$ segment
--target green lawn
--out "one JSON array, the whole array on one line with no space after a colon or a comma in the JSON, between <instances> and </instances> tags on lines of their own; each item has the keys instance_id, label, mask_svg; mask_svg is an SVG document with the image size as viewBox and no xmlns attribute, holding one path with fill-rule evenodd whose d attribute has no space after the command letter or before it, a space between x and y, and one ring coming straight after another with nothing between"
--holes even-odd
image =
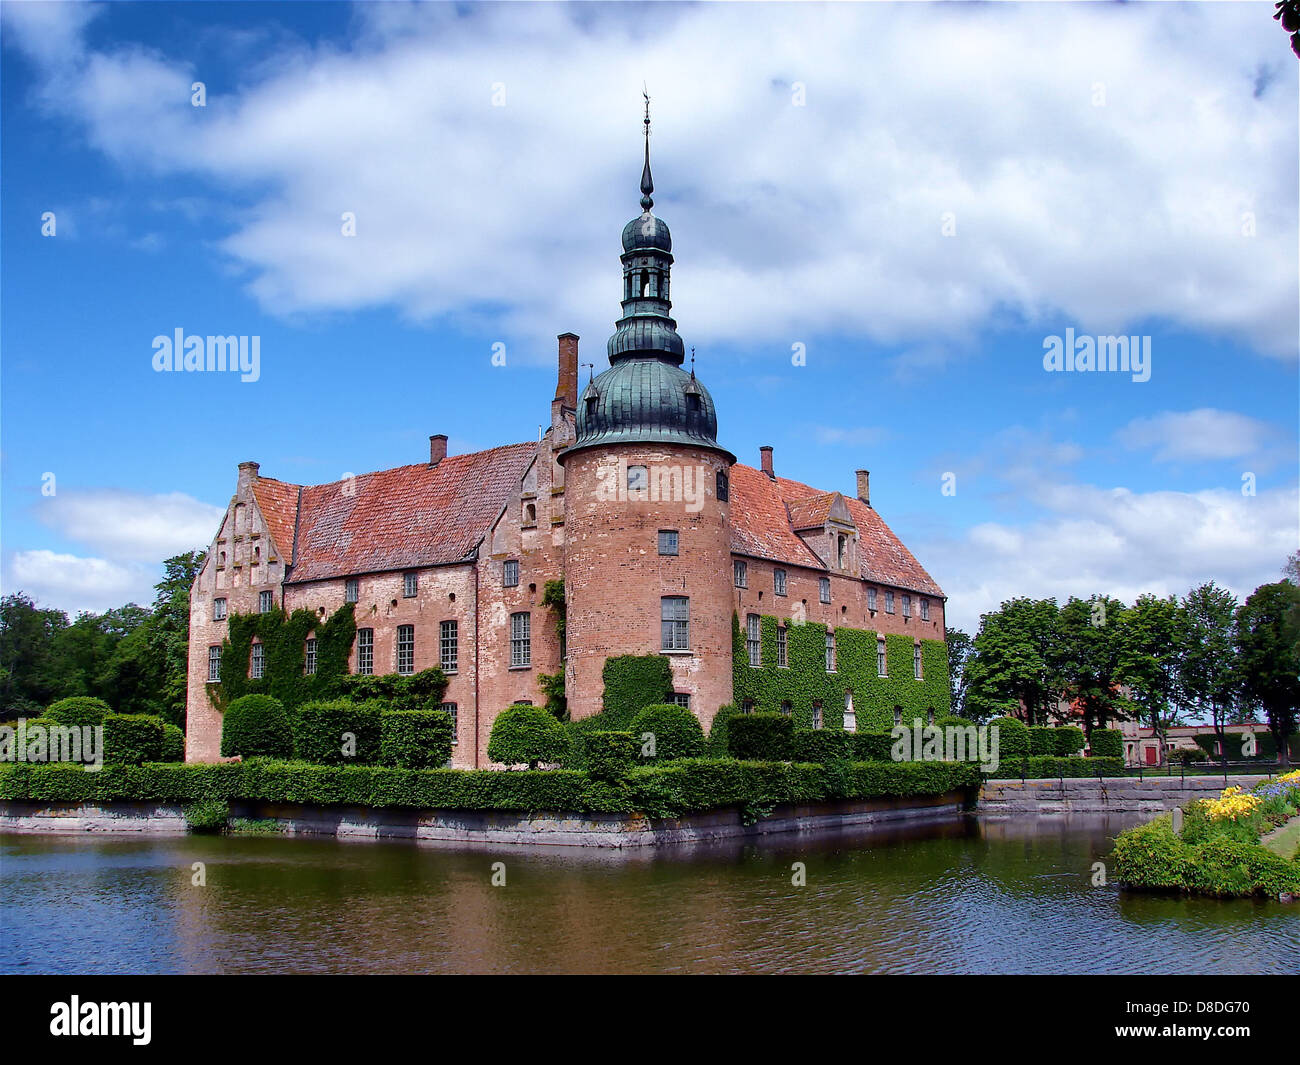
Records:
<instances>
[{"instance_id":1,"label":"green lawn","mask_svg":"<svg viewBox=\"0 0 1300 1065\"><path fill-rule=\"evenodd\" d=\"M1295 816L1280 828L1262 838L1260 842L1267 849L1283 858L1291 858L1300 848L1300 816Z\"/></svg>"}]
</instances>

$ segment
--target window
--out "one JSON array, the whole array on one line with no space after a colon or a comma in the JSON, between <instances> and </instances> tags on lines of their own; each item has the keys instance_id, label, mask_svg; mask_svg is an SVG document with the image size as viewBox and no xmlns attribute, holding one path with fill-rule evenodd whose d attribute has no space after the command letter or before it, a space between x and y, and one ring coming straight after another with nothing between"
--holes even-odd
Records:
<instances>
[{"instance_id":1,"label":"window","mask_svg":"<svg viewBox=\"0 0 1300 1065\"><path fill-rule=\"evenodd\" d=\"M887 676L886 667L886 647L884 638L879 638L877 644L877 668L878 676L882 677Z\"/></svg>"},{"instance_id":2,"label":"window","mask_svg":"<svg viewBox=\"0 0 1300 1065\"><path fill-rule=\"evenodd\" d=\"M847 538L844 534L837 535L837 559L838 565L841 569L845 567L846 563L846 556Z\"/></svg>"},{"instance_id":3,"label":"window","mask_svg":"<svg viewBox=\"0 0 1300 1065\"><path fill-rule=\"evenodd\" d=\"M748 614L746 620L746 646L748 655L749 665L754 667L761 666L761 640L760 617L755 614Z\"/></svg>"},{"instance_id":4,"label":"window","mask_svg":"<svg viewBox=\"0 0 1300 1065\"><path fill-rule=\"evenodd\" d=\"M374 634L372 628L357 629L356 637L357 649L357 674L362 675L373 675L373 654Z\"/></svg>"},{"instance_id":5,"label":"window","mask_svg":"<svg viewBox=\"0 0 1300 1065\"><path fill-rule=\"evenodd\" d=\"M753 713L755 705L753 699L742 699L741 709L742 713L746 714Z\"/></svg>"},{"instance_id":6,"label":"window","mask_svg":"<svg viewBox=\"0 0 1300 1065\"><path fill-rule=\"evenodd\" d=\"M780 596L785 596L787 593L787 578L786 571L782 569L775 569L773 574L774 588L774 594Z\"/></svg>"},{"instance_id":7,"label":"window","mask_svg":"<svg viewBox=\"0 0 1300 1065\"><path fill-rule=\"evenodd\" d=\"M780 668L788 668L788 653L787 628L783 625L779 625L777 629L777 666Z\"/></svg>"},{"instance_id":8,"label":"window","mask_svg":"<svg viewBox=\"0 0 1300 1065\"><path fill-rule=\"evenodd\" d=\"M671 702L675 705L688 709L690 708L690 693L674 692L671 697Z\"/></svg>"},{"instance_id":9,"label":"window","mask_svg":"<svg viewBox=\"0 0 1300 1065\"><path fill-rule=\"evenodd\" d=\"M516 560L507 560L503 566L503 586L508 587L516 587L519 583L519 562Z\"/></svg>"},{"instance_id":10,"label":"window","mask_svg":"<svg viewBox=\"0 0 1300 1065\"><path fill-rule=\"evenodd\" d=\"M833 632L827 630L825 637L825 668L827 672L836 672L836 657L835 638Z\"/></svg>"},{"instance_id":11,"label":"window","mask_svg":"<svg viewBox=\"0 0 1300 1065\"><path fill-rule=\"evenodd\" d=\"M886 591L885 596L885 613L891 615L895 613L894 594L892 591Z\"/></svg>"},{"instance_id":12,"label":"window","mask_svg":"<svg viewBox=\"0 0 1300 1065\"><path fill-rule=\"evenodd\" d=\"M627 467L627 487L629 492L647 492L649 487L648 467L639 465Z\"/></svg>"},{"instance_id":13,"label":"window","mask_svg":"<svg viewBox=\"0 0 1300 1065\"><path fill-rule=\"evenodd\" d=\"M444 702L439 705L439 709L445 712L450 716L452 725L451 742L455 746L458 742L458 708L456 703L452 702Z\"/></svg>"},{"instance_id":14,"label":"window","mask_svg":"<svg viewBox=\"0 0 1300 1065\"><path fill-rule=\"evenodd\" d=\"M868 610L873 613L877 611L877 590L874 588L869 588L867 592L867 600Z\"/></svg>"},{"instance_id":15,"label":"window","mask_svg":"<svg viewBox=\"0 0 1300 1065\"><path fill-rule=\"evenodd\" d=\"M528 612L513 613L510 619L511 667L527 667L531 665L531 618Z\"/></svg>"},{"instance_id":16,"label":"window","mask_svg":"<svg viewBox=\"0 0 1300 1065\"><path fill-rule=\"evenodd\" d=\"M845 691L844 720L844 730L851 733L856 731L856 715L853 700L853 694L851 689Z\"/></svg>"},{"instance_id":17,"label":"window","mask_svg":"<svg viewBox=\"0 0 1300 1065\"><path fill-rule=\"evenodd\" d=\"M402 625L397 627L397 672L402 675L409 675L414 673L414 658L415 642L413 625Z\"/></svg>"},{"instance_id":18,"label":"window","mask_svg":"<svg viewBox=\"0 0 1300 1065\"><path fill-rule=\"evenodd\" d=\"M409 598L416 597L418 590L418 574L413 572L404 573L403 580L403 596Z\"/></svg>"},{"instance_id":19,"label":"window","mask_svg":"<svg viewBox=\"0 0 1300 1065\"><path fill-rule=\"evenodd\" d=\"M677 530L659 530L658 535L658 551L659 555L676 556L679 552L679 535Z\"/></svg>"},{"instance_id":20,"label":"window","mask_svg":"<svg viewBox=\"0 0 1300 1065\"><path fill-rule=\"evenodd\" d=\"M740 588L747 588L747 563L741 560L733 560L733 574L735 587Z\"/></svg>"},{"instance_id":21,"label":"window","mask_svg":"<svg viewBox=\"0 0 1300 1065\"><path fill-rule=\"evenodd\" d=\"M922 662L921 649L919 644L914 646L913 665L914 663L914 677L918 680L922 680Z\"/></svg>"},{"instance_id":22,"label":"window","mask_svg":"<svg viewBox=\"0 0 1300 1065\"><path fill-rule=\"evenodd\" d=\"M264 676L265 662L265 653L264 646L260 643L256 643L252 645L250 675L251 679L260 679Z\"/></svg>"},{"instance_id":23,"label":"window","mask_svg":"<svg viewBox=\"0 0 1300 1065\"><path fill-rule=\"evenodd\" d=\"M904 618L911 618L911 599L910 595L905 594L901 596L901 613Z\"/></svg>"},{"instance_id":24,"label":"window","mask_svg":"<svg viewBox=\"0 0 1300 1065\"><path fill-rule=\"evenodd\" d=\"M923 597L920 600L920 612L921 620L926 621L930 621L929 600Z\"/></svg>"},{"instance_id":25,"label":"window","mask_svg":"<svg viewBox=\"0 0 1300 1065\"><path fill-rule=\"evenodd\" d=\"M533 503L527 503L524 507L522 525L529 526L535 525L537 520L536 513L536 505Z\"/></svg>"},{"instance_id":26,"label":"window","mask_svg":"<svg viewBox=\"0 0 1300 1065\"><path fill-rule=\"evenodd\" d=\"M452 673L458 670L458 622L454 620L447 620L440 623L440 666L445 673Z\"/></svg>"},{"instance_id":27,"label":"window","mask_svg":"<svg viewBox=\"0 0 1300 1065\"><path fill-rule=\"evenodd\" d=\"M316 674L317 670L317 639L313 637L307 639L305 645L305 675L311 676Z\"/></svg>"},{"instance_id":28,"label":"window","mask_svg":"<svg viewBox=\"0 0 1300 1065\"><path fill-rule=\"evenodd\" d=\"M221 679L221 646L209 646L208 669L208 683L220 683Z\"/></svg>"},{"instance_id":29,"label":"window","mask_svg":"<svg viewBox=\"0 0 1300 1065\"><path fill-rule=\"evenodd\" d=\"M727 502L729 499L729 483L727 474L722 471L718 471L716 478L716 495L719 502Z\"/></svg>"},{"instance_id":30,"label":"window","mask_svg":"<svg viewBox=\"0 0 1300 1065\"><path fill-rule=\"evenodd\" d=\"M348 579L345 583L345 603L357 603L359 598L359 581L356 579Z\"/></svg>"},{"instance_id":31,"label":"window","mask_svg":"<svg viewBox=\"0 0 1300 1065\"><path fill-rule=\"evenodd\" d=\"M819 583L819 592L820 602L824 604L831 604L831 591L829 577L821 577Z\"/></svg>"},{"instance_id":32,"label":"window","mask_svg":"<svg viewBox=\"0 0 1300 1065\"><path fill-rule=\"evenodd\" d=\"M821 729L823 725L822 703L819 701L812 702L812 714L813 720L812 727L815 729Z\"/></svg>"},{"instance_id":33,"label":"window","mask_svg":"<svg viewBox=\"0 0 1300 1065\"><path fill-rule=\"evenodd\" d=\"M901 724L902 720L902 707L897 705L894 707L894 723L896 726Z\"/></svg>"},{"instance_id":34,"label":"window","mask_svg":"<svg viewBox=\"0 0 1300 1065\"><path fill-rule=\"evenodd\" d=\"M929 708L927 712L927 725L933 725L935 720L935 712L933 708Z\"/></svg>"},{"instance_id":35,"label":"window","mask_svg":"<svg viewBox=\"0 0 1300 1065\"><path fill-rule=\"evenodd\" d=\"M269 613L273 608L273 591L265 590L259 593L259 613Z\"/></svg>"},{"instance_id":36,"label":"window","mask_svg":"<svg viewBox=\"0 0 1300 1065\"><path fill-rule=\"evenodd\" d=\"M225 597L213 599L213 620L224 620L227 616L227 601Z\"/></svg>"},{"instance_id":37,"label":"window","mask_svg":"<svg viewBox=\"0 0 1300 1065\"><path fill-rule=\"evenodd\" d=\"M783 700L780 705L780 712L786 716L792 716L793 710L791 701L787 700Z\"/></svg>"},{"instance_id":38,"label":"window","mask_svg":"<svg viewBox=\"0 0 1300 1065\"><path fill-rule=\"evenodd\" d=\"M662 649L668 651L689 649L689 598L676 596L661 598L661 641Z\"/></svg>"}]
</instances>

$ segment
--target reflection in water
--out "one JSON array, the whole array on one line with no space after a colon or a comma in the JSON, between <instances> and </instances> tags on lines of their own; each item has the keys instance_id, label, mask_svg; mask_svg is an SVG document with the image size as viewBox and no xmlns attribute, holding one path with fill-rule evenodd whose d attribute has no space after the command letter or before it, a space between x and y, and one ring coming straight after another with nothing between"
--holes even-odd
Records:
<instances>
[{"instance_id":1,"label":"reflection in water","mask_svg":"<svg viewBox=\"0 0 1300 1065\"><path fill-rule=\"evenodd\" d=\"M1142 817L1074 817L1012 822L967 818L943 825L878 827L668 850L619 852L570 848L464 847L391 842L205 837L166 839L7 836L0 839L0 970L7 972L932 972L945 973L1176 972L1295 973L1300 942L1300 909L1275 903L1129 895L1091 884L1093 862L1106 860L1115 834ZM205 862L207 887L191 886L192 863ZM494 862L505 863L506 886L491 884ZM794 862L806 864L807 885L792 884Z\"/></svg>"}]
</instances>

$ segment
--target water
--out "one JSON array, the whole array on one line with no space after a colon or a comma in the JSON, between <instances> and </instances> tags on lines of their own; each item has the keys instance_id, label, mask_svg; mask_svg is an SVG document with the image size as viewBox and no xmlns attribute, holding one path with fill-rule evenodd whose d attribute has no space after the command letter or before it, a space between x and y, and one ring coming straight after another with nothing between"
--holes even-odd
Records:
<instances>
[{"instance_id":1,"label":"water","mask_svg":"<svg viewBox=\"0 0 1300 1065\"><path fill-rule=\"evenodd\" d=\"M1131 895L1091 884L1092 864L1108 856L1114 834L1142 817L1077 817L1014 822L967 820L947 825L866 830L827 836L775 836L756 843L627 853L572 849L479 848L305 839L218 837L163 838L0 836L0 970L7 973L490 972L1220 973L1294 973L1300 970L1300 907L1264 902ZM205 862L207 886L192 886L194 862ZM795 861L806 864L807 886L791 884ZM491 885L494 862L505 862L506 886Z\"/></svg>"}]
</instances>

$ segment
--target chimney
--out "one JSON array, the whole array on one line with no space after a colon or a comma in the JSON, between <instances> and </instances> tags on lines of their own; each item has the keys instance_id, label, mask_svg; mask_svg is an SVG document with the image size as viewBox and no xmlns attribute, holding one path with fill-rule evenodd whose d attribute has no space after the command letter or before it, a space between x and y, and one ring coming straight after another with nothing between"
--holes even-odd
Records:
<instances>
[{"instance_id":1,"label":"chimney","mask_svg":"<svg viewBox=\"0 0 1300 1065\"><path fill-rule=\"evenodd\" d=\"M869 490L869 471L864 469L858 469L856 472L857 486L857 496L865 504L870 505Z\"/></svg>"},{"instance_id":2,"label":"chimney","mask_svg":"<svg viewBox=\"0 0 1300 1065\"><path fill-rule=\"evenodd\" d=\"M775 479L773 464L773 448L769 445L760 446L761 464L761 470L770 478Z\"/></svg>"},{"instance_id":3,"label":"chimney","mask_svg":"<svg viewBox=\"0 0 1300 1065\"><path fill-rule=\"evenodd\" d=\"M555 399L562 401L562 406L571 410L576 410L578 391L578 336L570 332L558 334L558 378Z\"/></svg>"},{"instance_id":4,"label":"chimney","mask_svg":"<svg viewBox=\"0 0 1300 1065\"><path fill-rule=\"evenodd\" d=\"M429 437L430 449L430 454L429 463L432 467L437 465L447 456L447 436L444 434L436 434Z\"/></svg>"},{"instance_id":5,"label":"chimney","mask_svg":"<svg viewBox=\"0 0 1300 1065\"><path fill-rule=\"evenodd\" d=\"M256 461L246 461L238 464L237 493L242 495L247 493L251 488L252 483L258 478L260 466Z\"/></svg>"}]
</instances>

